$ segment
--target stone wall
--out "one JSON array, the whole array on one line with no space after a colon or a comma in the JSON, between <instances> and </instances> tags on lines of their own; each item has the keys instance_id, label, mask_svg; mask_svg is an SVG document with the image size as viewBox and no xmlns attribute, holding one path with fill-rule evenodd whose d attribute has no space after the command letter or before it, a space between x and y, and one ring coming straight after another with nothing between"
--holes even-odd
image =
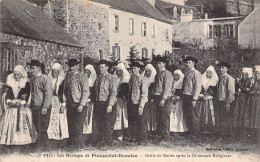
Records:
<instances>
[{"instance_id":1,"label":"stone wall","mask_svg":"<svg viewBox=\"0 0 260 162\"><path fill-rule=\"evenodd\" d=\"M88 56L95 59L100 59L100 50L102 50L104 57L108 56L110 51L109 46L109 8L108 6L86 0L69 0L68 10L69 8L68 29L70 35L71 35L85 47L82 52L84 56ZM51 3L52 16L56 23L57 23L66 29L67 23L67 15L66 4L64 0L56 0ZM48 12L48 6L45 7L46 12Z\"/></svg>"},{"instance_id":2,"label":"stone wall","mask_svg":"<svg viewBox=\"0 0 260 162\"><path fill-rule=\"evenodd\" d=\"M65 61L70 58L81 58L81 49L79 48L56 44L57 43L52 43L30 39L25 38L23 37L6 34L0 33L0 38L1 42L5 42L14 44L19 45L30 46L35 47L33 51L26 52L23 57L19 57L18 62L18 64L24 65L27 69L28 68L30 67L26 66L26 62L30 62L31 59L37 59L44 63L46 67L46 72L50 72L49 71L51 67L54 62L58 62L62 64L65 71L66 71L68 67L66 66Z\"/></svg>"}]
</instances>

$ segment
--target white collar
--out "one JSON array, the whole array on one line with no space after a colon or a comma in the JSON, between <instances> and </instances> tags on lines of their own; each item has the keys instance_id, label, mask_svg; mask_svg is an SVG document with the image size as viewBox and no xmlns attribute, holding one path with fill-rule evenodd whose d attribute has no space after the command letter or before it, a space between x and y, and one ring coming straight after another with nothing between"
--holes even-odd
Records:
<instances>
[{"instance_id":1,"label":"white collar","mask_svg":"<svg viewBox=\"0 0 260 162\"><path fill-rule=\"evenodd\" d=\"M227 75L227 73L226 73L222 75L220 76L222 77Z\"/></svg>"},{"instance_id":2,"label":"white collar","mask_svg":"<svg viewBox=\"0 0 260 162\"><path fill-rule=\"evenodd\" d=\"M42 74L43 73L39 72L33 77L38 77L42 75Z\"/></svg>"},{"instance_id":3,"label":"white collar","mask_svg":"<svg viewBox=\"0 0 260 162\"><path fill-rule=\"evenodd\" d=\"M165 66L164 68L159 71L163 71L166 70Z\"/></svg>"}]
</instances>

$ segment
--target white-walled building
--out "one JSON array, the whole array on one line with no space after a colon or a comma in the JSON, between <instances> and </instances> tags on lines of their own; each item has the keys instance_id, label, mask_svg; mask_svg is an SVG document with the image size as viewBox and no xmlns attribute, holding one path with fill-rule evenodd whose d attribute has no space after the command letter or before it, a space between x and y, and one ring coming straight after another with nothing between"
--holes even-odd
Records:
<instances>
[{"instance_id":1,"label":"white-walled building","mask_svg":"<svg viewBox=\"0 0 260 162\"><path fill-rule=\"evenodd\" d=\"M172 51L172 25L170 20L155 7L155 0L78 0L69 0L68 6L63 0L58 0L51 3L52 14L56 22L60 21L64 23L64 19L67 25L69 33L82 44L85 46L83 53L96 59L108 59L114 56L123 61L127 59L130 51L130 47L135 46L141 57L146 57L151 58L153 53L156 54L162 54ZM61 14L56 10L63 8L63 14ZM68 9L68 15L66 12L66 5Z\"/></svg>"},{"instance_id":2,"label":"white-walled building","mask_svg":"<svg viewBox=\"0 0 260 162\"><path fill-rule=\"evenodd\" d=\"M252 12L239 24L238 29L238 44L240 48L245 49L245 48L260 49L260 0L256 0L255 8L253 12Z\"/></svg>"}]
</instances>

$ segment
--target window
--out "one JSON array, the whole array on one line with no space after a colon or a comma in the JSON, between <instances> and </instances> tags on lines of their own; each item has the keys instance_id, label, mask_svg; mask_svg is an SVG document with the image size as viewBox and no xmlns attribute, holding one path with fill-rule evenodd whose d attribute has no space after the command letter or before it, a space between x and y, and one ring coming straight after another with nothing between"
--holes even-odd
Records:
<instances>
[{"instance_id":1,"label":"window","mask_svg":"<svg viewBox=\"0 0 260 162\"><path fill-rule=\"evenodd\" d=\"M99 50L100 61L101 60L103 59L103 50Z\"/></svg>"},{"instance_id":2,"label":"window","mask_svg":"<svg viewBox=\"0 0 260 162\"><path fill-rule=\"evenodd\" d=\"M224 35L225 37L229 37L232 38L234 34L232 33L234 32L233 29L233 24L227 24L225 25L224 26Z\"/></svg>"},{"instance_id":3,"label":"window","mask_svg":"<svg viewBox=\"0 0 260 162\"><path fill-rule=\"evenodd\" d=\"M141 25L141 34L142 36L146 36L147 34L147 25L144 21Z\"/></svg>"},{"instance_id":4,"label":"window","mask_svg":"<svg viewBox=\"0 0 260 162\"><path fill-rule=\"evenodd\" d=\"M129 34L132 35L134 34L134 23L133 19L130 18L129 21Z\"/></svg>"},{"instance_id":5,"label":"window","mask_svg":"<svg viewBox=\"0 0 260 162\"><path fill-rule=\"evenodd\" d=\"M209 25L208 28L208 38L212 38L212 25Z\"/></svg>"},{"instance_id":6,"label":"window","mask_svg":"<svg viewBox=\"0 0 260 162\"><path fill-rule=\"evenodd\" d=\"M142 48L142 58L148 58L148 49L146 48Z\"/></svg>"},{"instance_id":7,"label":"window","mask_svg":"<svg viewBox=\"0 0 260 162\"><path fill-rule=\"evenodd\" d=\"M103 29L102 28L102 25L99 21L98 26L99 30Z\"/></svg>"},{"instance_id":8,"label":"window","mask_svg":"<svg viewBox=\"0 0 260 162\"><path fill-rule=\"evenodd\" d=\"M157 29L155 25L153 25L152 30L152 37L156 38L154 37L156 37Z\"/></svg>"},{"instance_id":9,"label":"window","mask_svg":"<svg viewBox=\"0 0 260 162\"><path fill-rule=\"evenodd\" d=\"M120 60L121 56L120 58L120 46L117 44L114 45L116 46L112 46L112 53L115 58L119 60Z\"/></svg>"},{"instance_id":10,"label":"window","mask_svg":"<svg viewBox=\"0 0 260 162\"><path fill-rule=\"evenodd\" d=\"M31 58L32 54L33 56L34 47L30 46L26 46L13 44L9 43L0 42L0 53L1 51L0 60L0 82L4 82L7 80L5 80L10 72L12 72L14 68L17 64L21 64L21 65L25 62L23 61L29 62Z\"/></svg>"},{"instance_id":11,"label":"window","mask_svg":"<svg viewBox=\"0 0 260 162\"><path fill-rule=\"evenodd\" d=\"M214 38L221 38L221 26L219 25L215 25L214 24L213 29Z\"/></svg>"},{"instance_id":12,"label":"window","mask_svg":"<svg viewBox=\"0 0 260 162\"><path fill-rule=\"evenodd\" d=\"M152 49L152 55L155 55L155 49Z\"/></svg>"},{"instance_id":13,"label":"window","mask_svg":"<svg viewBox=\"0 0 260 162\"><path fill-rule=\"evenodd\" d=\"M166 30L166 40L170 39L169 38L169 32L167 28Z\"/></svg>"},{"instance_id":14,"label":"window","mask_svg":"<svg viewBox=\"0 0 260 162\"><path fill-rule=\"evenodd\" d=\"M117 15L115 15L115 26L114 30L117 31L119 31L119 16Z\"/></svg>"}]
</instances>

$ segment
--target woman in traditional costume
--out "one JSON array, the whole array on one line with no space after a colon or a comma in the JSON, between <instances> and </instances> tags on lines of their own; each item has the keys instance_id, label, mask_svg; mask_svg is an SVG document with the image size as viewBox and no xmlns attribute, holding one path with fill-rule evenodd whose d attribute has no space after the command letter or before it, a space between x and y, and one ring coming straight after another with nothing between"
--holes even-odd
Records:
<instances>
[{"instance_id":1,"label":"woman in traditional costume","mask_svg":"<svg viewBox=\"0 0 260 162\"><path fill-rule=\"evenodd\" d=\"M174 133L180 132L184 132L188 131L187 125L183 113L183 101L181 97L182 95L182 90L184 75L181 70L178 69L173 72L174 81L173 79L173 82L171 100L168 101L170 101L168 106L170 107L170 132L176 132Z\"/></svg>"},{"instance_id":2,"label":"woman in traditional costume","mask_svg":"<svg viewBox=\"0 0 260 162\"><path fill-rule=\"evenodd\" d=\"M202 88L197 105L198 109L200 113L200 132L203 133L212 133L217 132L217 125L216 121L218 113L217 112L214 105L215 103L214 98L216 94L216 88L218 80L218 76L213 66L209 66L206 71L202 76Z\"/></svg>"},{"instance_id":3,"label":"woman in traditional costume","mask_svg":"<svg viewBox=\"0 0 260 162\"><path fill-rule=\"evenodd\" d=\"M8 90L5 97L6 109L3 117L0 124L0 144L5 145L24 145L28 144L35 143L37 135L35 128L32 122L32 115L30 107L29 109L30 101L30 85L27 78L27 73L23 66L17 65L14 69L13 73L8 75L6 85L8 86Z\"/></svg>"},{"instance_id":4,"label":"woman in traditional costume","mask_svg":"<svg viewBox=\"0 0 260 162\"><path fill-rule=\"evenodd\" d=\"M58 63L54 63L48 75L52 80L53 95L52 102L52 106L49 125L47 132L48 134L48 138L51 139L61 141L56 144L59 145L64 146L66 140L63 140L69 138L67 115L66 103L61 103L61 102L60 98L64 97L64 96L58 93L62 82L64 79L64 72L61 65Z\"/></svg>"},{"instance_id":5,"label":"woman in traditional costume","mask_svg":"<svg viewBox=\"0 0 260 162\"><path fill-rule=\"evenodd\" d=\"M93 66L89 64L85 66L84 73L87 75L89 84L90 91L90 95L89 100L86 105L88 110L87 113L86 118L84 123L83 132L86 136L86 143L90 143L91 142L90 139L91 138L90 136L93 132L93 127L94 129L93 122L93 97L94 91L93 93L94 88L94 84L96 80L97 76L96 72Z\"/></svg>"},{"instance_id":6,"label":"woman in traditional costume","mask_svg":"<svg viewBox=\"0 0 260 162\"><path fill-rule=\"evenodd\" d=\"M128 130L127 132L128 126L127 105L128 89L128 84L130 77L130 75L128 71L123 63L119 63L116 68L116 72L115 70L118 80L118 85L117 104L116 103L117 110L117 115L116 120L114 126L114 132L121 130L123 130L123 136L123 140L127 140L128 138ZM121 134L122 134L122 133L118 133Z\"/></svg>"},{"instance_id":7,"label":"woman in traditional costume","mask_svg":"<svg viewBox=\"0 0 260 162\"><path fill-rule=\"evenodd\" d=\"M156 118L156 108L153 102L155 101L152 98L152 94L154 87L155 77L157 73L156 69L154 68L152 64L147 64L144 70L144 73L145 83L147 83L148 87L148 101L145 105L148 109L148 120L147 118L148 124L148 131L150 134L151 136L152 132L153 132L157 130L157 126L158 126Z\"/></svg>"},{"instance_id":8,"label":"woman in traditional costume","mask_svg":"<svg viewBox=\"0 0 260 162\"><path fill-rule=\"evenodd\" d=\"M243 124L248 130L249 134L249 138L257 141L258 143L259 139L260 121L260 66L256 66L255 69L255 76L254 81L250 90L250 94L248 98L245 110L244 118L244 122Z\"/></svg>"},{"instance_id":9,"label":"woman in traditional costume","mask_svg":"<svg viewBox=\"0 0 260 162\"><path fill-rule=\"evenodd\" d=\"M243 124L245 109L246 105L249 94L250 89L252 80L252 72L253 74L252 68L243 68L242 71L242 78L237 82L236 87L236 101L234 111L234 127L237 128L241 129L242 126L243 128Z\"/></svg>"}]
</instances>

